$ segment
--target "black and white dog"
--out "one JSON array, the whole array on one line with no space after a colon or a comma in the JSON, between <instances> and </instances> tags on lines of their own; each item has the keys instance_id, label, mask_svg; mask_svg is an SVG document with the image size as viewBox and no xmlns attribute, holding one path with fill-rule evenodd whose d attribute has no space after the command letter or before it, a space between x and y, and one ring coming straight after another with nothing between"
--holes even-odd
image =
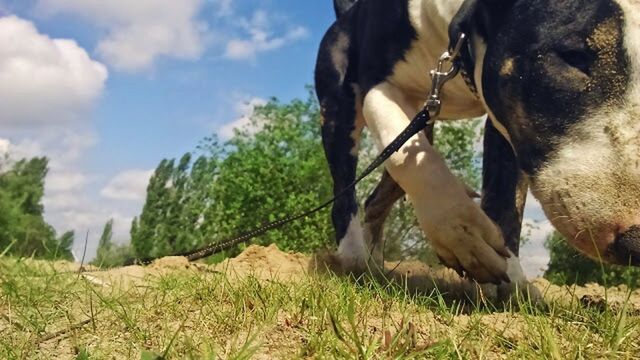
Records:
<instances>
[{"instance_id":1,"label":"black and white dog","mask_svg":"<svg viewBox=\"0 0 640 360\"><path fill-rule=\"evenodd\" d=\"M484 142L483 190L481 206L471 199L464 185L451 172L423 133L415 136L386 162L386 175L366 203L364 228L360 224L354 191L334 203L332 218L336 231L341 261L347 265L365 264L374 253L374 261L380 261L382 226L392 204L406 193L414 208L421 227L444 263L482 282L525 281L517 257L524 201L529 186L553 224L581 253L613 263L640 265L640 0L333 0L338 18L322 40L314 79L323 117L322 132L324 147L337 193L355 179L360 132L367 125L380 150L390 143L421 108L431 85L427 74L461 31L470 36L460 64L470 77L471 88L459 77L446 84L440 120L468 119L488 114Z\"/></svg>"}]
</instances>

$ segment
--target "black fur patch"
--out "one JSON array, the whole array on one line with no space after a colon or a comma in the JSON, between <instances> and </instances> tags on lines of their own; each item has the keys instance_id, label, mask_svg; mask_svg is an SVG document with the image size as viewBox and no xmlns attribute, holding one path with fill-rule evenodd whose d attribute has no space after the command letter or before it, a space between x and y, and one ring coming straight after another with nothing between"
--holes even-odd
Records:
<instances>
[{"instance_id":1,"label":"black fur patch","mask_svg":"<svg viewBox=\"0 0 640 360\"><path fill-rule=\"evenodd\" d=\"M390 76L395 65L404 58L405 53L409 50L412 42L416 39L417 35L410 22L408 7L408 0L363 0L359 11L353 11L354 21L357 25L354 42L357 49L352 59L358 63L357 81L365 94L372 88L384 81Z\"/></svg>"},{"instance_id":2,"label":"black fur patch","mask_svg":"<svg viewBox=\"0 0 640 360\"><path fill-rule=\"evenodd\" d=\"M506 246L518 257L519 251L522 218L525 202L518 204L517 199L518 195L526 199L527 186L526 181L521 175L515 156L510 145L500 133L495 129L490 120L486 122L484 138L482 200L481 204L484 211L500 228L504 237Z\"/></svg>"}]
</instances>

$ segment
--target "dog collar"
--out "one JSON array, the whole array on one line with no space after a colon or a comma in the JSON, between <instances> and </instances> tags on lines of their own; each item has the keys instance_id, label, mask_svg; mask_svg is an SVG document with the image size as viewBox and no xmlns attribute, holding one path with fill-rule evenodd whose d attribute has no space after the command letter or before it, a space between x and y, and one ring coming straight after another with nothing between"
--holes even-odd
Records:
<instances>
[{"instance_id":1,"label":"dog collar","mask_svg":"<svg viewBox=\"0 0 640 360\"><path fill-rule=\"evenodd\" d=\"M460 70L461 76L469 89L474 95L475 97L479 99L479 94L475 80L473 75L475 67L475 60L473 56L472 42L468 40L461 50L457 59Z\"/></svg>"}]
</instances>

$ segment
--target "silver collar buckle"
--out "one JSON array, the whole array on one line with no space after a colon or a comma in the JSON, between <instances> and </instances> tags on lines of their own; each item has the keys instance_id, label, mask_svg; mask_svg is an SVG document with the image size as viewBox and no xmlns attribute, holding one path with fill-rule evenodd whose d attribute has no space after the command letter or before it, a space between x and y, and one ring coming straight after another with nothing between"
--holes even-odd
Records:
<instances>
[{"instance_id":1,"label":"silver collar buckle","mask_svg":"<svg viewBox=\"0 0 640 360\"><path fill-rule=\"evenodd\" d=\"M454 49L451 49L443 53L439 59L438 64L436 69L430 71L430 75L432 82L431 90L428 98L424 105L424 109L429 112L432 123L439 116L442 104L440 98L444 84L455 77L459 73L460 69L458 65L455 61L459 55L462 47L466 38L465 34L461 33ZM444 70L446 65L449 65L448 69Z\"/></svg>"}]
</instances>

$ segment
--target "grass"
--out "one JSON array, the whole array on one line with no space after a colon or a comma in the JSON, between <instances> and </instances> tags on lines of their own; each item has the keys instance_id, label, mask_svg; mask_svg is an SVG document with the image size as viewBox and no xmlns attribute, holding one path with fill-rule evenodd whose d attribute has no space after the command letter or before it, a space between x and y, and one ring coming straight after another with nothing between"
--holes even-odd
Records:
<instances>
[{"instance_id":1,"label":"grass","mask_svg":"<svg viewBox=\"0 0 640 360\"><path fill-rule=\"evenodd\" d=\"M475 308L464 314L461 306L447 304L442 298L411 295L396 286L383 286L371 283L357 285L349 279L332 276L309 277L297 282L260 281L253 277L239 279L208 271L173 271L160 276L148 278L136 286L100 286L75 273L62 272L50 263L1 257L0 266L0 358L13 359L53 358L60 359L214 359L287 358L409 359L413 358L472 359L512 358L547 359L640 358L640 318L630 315L623 309L616 311L585 307L577 303L553 303L544 311L522 302L518 311L493 312L485 308Z\"/></svg>"}]
</instances>

